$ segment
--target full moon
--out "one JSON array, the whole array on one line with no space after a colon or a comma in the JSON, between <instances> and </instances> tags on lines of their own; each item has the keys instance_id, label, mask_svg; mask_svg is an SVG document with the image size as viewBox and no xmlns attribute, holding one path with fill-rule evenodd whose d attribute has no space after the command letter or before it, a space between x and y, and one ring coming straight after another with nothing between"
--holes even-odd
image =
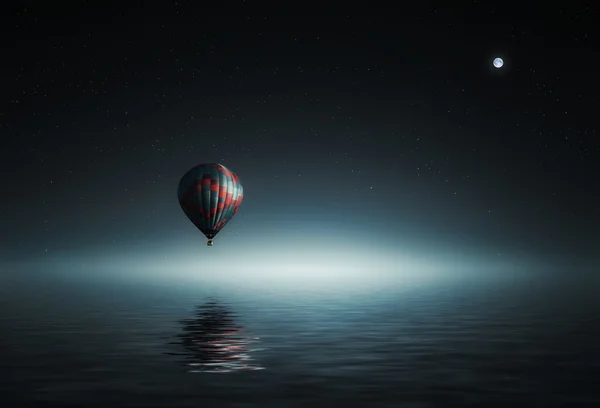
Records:
<instances>
[{"instance_id":1,"label":"full moon","mask_svg":"<svg viewBox=\"0 0 600 408\"><path fill-rule=\"evenodd\" d=\"M502 58L495 58L493 62L494 67L499 68L501 68L503 66L504 62L503 62Z\"/></svg>"}]
</instances>

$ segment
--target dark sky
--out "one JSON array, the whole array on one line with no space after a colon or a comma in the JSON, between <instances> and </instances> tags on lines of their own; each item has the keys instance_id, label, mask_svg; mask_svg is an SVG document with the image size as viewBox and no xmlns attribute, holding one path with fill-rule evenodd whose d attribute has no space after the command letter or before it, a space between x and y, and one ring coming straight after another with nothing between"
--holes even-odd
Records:
<instances>
[{"instance_id":1,"label":"dark sky","mask_svg":"<svg viewBox=\"0 0 600 408\"><path fill-rule=\"evenodd\" d=\"M309 17L310 8L279 16L260 14L251 2L230 2L223 9L208 9L190 1L138 2L61 8L50 2L23 2L0 13L3 44L0 68L0 175L3 189L0 204L0 254L5 261L80 259L136 259L153 256L170 259L209 252L234 254L245 251L264 263L285 249L304 258L317 259L381 251L443 263L456 254L483 262L594 263L600 239L600 131L597 127L600 103L598 10L591 2L572 1L532 8L512 2L454 2L452 7L426 2L394 9ZM245 195L239 212L208 249L204 238L183 215L176 198L177 181L188 169L202 162L220 162L239 175ZM491 66L495 56L506 61L501 70Z\"/></svg>"}]
</instances>

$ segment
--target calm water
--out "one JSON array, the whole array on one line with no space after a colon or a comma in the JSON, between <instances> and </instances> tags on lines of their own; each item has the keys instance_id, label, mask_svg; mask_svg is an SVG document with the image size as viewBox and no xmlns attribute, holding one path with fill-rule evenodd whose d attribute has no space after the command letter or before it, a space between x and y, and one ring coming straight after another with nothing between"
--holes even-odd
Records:
<instances>
[{"instance_id":1,"label":"calm water","mask_svg":"<svg viewBox=\"0 0 600 408\"><path fill-rule=\"evenodd\" d=\"M0 406L81 407L305 407L307 403L317 407L355 406L374 407L505 407L518 402L532 406L600 406L600 307L596 287L538 279L441 282L378 290L328 289L252 291L240 289L165 286L87 281L14 277L0 279Z\"/></svg>"}]
</instances>

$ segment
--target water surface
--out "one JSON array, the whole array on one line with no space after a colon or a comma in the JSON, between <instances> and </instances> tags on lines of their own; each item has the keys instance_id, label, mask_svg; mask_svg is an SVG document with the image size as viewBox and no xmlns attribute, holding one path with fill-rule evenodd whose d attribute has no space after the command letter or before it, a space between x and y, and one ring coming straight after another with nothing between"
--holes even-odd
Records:
<instances>
[{"instance_id":1,"label":"water surface","mask_svg":"<svg viewBox=\"0 0 600 408\"><path fill-rule=\"evenodd\" d=\"M0 394L0 406L171 407L302 407L306 406L423 407L502 407L518 402L532 406L600 406L600 307L596 287L556 280L512 279L451 280L379 289L318 288L254 289L99 280L86 281L22 276L3 277L0 284Z\"/></svg>"}]
</instances>

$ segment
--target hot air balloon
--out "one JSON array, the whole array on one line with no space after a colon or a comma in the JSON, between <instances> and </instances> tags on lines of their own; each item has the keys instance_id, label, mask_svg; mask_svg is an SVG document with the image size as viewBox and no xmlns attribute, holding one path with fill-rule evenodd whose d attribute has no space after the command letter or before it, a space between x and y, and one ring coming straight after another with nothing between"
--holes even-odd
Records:
<instances>
[{"instance_id":1,"label":"hot air balloon","mask_svg":"<svg viewBox=\"0 0 600 408\"><path fill-rule=\"evenodd\" d=\"M238 177L223 165L212 163L205 163L190 169L181 179L178 186L178 199L182 209L189 219L208 239L207 245L212 246L214 237L231 219L237 212L243 197L243 189Z\"/></svg>"}]
</instances>

